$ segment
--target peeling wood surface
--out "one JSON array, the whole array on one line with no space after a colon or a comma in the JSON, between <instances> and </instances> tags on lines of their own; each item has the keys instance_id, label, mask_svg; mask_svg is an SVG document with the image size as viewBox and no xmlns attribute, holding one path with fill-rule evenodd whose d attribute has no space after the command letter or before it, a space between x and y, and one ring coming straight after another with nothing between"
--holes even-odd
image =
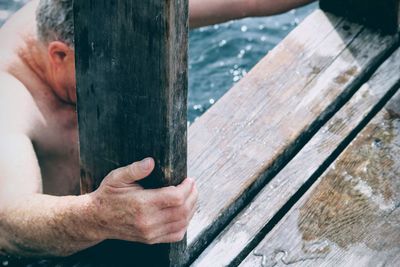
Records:
<instances>
[{"instance_id":1,"label":"peeling wood surface","mask_svg":"<svg viewBox=\"0 0 400 267\"><path fill-rule=\"evenodd\" d=\"M364 123L382 107L382 103L394 94L400 86L400 49L398 49L377 71L366 84L361 87L348 103L330 119L306 145L285 167L257 196L224 230L210 245L193 264L193 266L226 266L240 260L251 246L258 243L257 236L268 230L267 225L280 210L301 187L322 169L327 161L332 161L336 156L338 147L343 143L351 141L352 135L363 127Z\"/></svg>"},{"instance_id":2,"label":"peeling wood surface","mask_svg":"<svg viewBox=\"0 0 400 267\"><path fill-rule=\"evenodd\" d=\"M378 114L300 200L265 238L240 266L334 266L398 266L400 259L400 154L400 92L398 92L387 106ZM395 69L399 70L398 62Z\"/></svg>"},{"instance_id":3,"label":"peeling wood surface","mask_svg":"<svg viewBox=\"0 0 400 267\"><path fill-rule=\"evenodd\" d=\"M354 21L368 25L370 27L382 30L383 32L393 34L397 32L400 20L399 19L399 13L400 11L399 6L400 0L320 0L320 5L321 9L328 11L341 16L344 16Z\"/></svg>"},{"instance_id":4,"label":"peeling wood surface","mask_svg":"<svg viewBox=\"0 0 400 267\"><path fill-rule=\"evenodd\" d=\"M362 83L383 61L397 44L397 36L385 37L370 31L357 24L352 24L317 10L309 17L266 57L239 83L220 100L189 129L189 175L197 178L200 194L199 207L188 230L189 254L193 259L205 246L245 204L251 196L265 185L274 173L281 168L346 101Z\"/></svg>"},{"instance_id":5,"label":"peeling wood surface","mask_svg":"<svg viewBox=\"0 0 400 267\"><path fill-rule=\"evenodd\" d=\"M142 182L145 187L158 187L179 184L187 175L187 57L188 23L188 0L164 1L100 1L74 0L78 107L82 193L89 192L97 188L105 176L112 170L150 156L155 159L156 167L151 176ZM179 266L185 247L185 242L150 246L119 241L109 241L82 253L79 259L81 266L88 262L95 266L131 266L136 264L150 266Z\"/></svg>"}]
</instances>

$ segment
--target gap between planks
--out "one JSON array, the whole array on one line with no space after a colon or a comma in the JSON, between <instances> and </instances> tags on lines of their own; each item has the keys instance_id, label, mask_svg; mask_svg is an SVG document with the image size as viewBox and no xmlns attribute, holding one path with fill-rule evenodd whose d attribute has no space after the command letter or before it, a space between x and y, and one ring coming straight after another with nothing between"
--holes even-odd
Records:
<instances>
[{"instance_id":1,"label":"gap between planks","mask_svg":"<svg viewBox=\"0 0 400 267\"><path fill-rule=\"evenodd\" d=\"M350 98L363 82L367 80L381 63L390 55L398 41L398 37L383 37L373 33L359 25L348 23L317 10L308 18L264 59L238 84L232 89L189 129L189 175L197 178L200 194L199 207L188 230L188 255L187 263L191 262L204 248L279 170L293 157L330 117ZM295 73L298 69L303 73ZM324 36L323 32L331 33Z\"/></svg>"},{"instance_id":2,"label":"gap between planks","mask_svg":"<svg viewBox=\"0 0 400 267\"><path fill-rule=\"evenodd\" d=\"M193 264L193 266L219 266L236 265L242 261L248 254L306 191L321 174L327 168L362 129L380 110L399 88L400 80L399 64L400 60L400 49L398 49L377 71L366 84L362 86L346 105L335 114L293 159L257 196L229 225L210 245Z\"/></svg>"},{"instance_id":3,"label":"gap between planks","mask_svg":"<svg viewBox=\"0 0 400 267\"><path fill-rule=\"evenodd\" d=\"M279 263L287 265L304 266L397 266L400 261L400 162L399 158L400 150L400 92L398 91L390 101L357 136L338 158L312 186L306 193L252 252L240 266L274 266ZM397 56L397 64L393 65L398 72L400 68Z\"/></svg>"}]
</instances>

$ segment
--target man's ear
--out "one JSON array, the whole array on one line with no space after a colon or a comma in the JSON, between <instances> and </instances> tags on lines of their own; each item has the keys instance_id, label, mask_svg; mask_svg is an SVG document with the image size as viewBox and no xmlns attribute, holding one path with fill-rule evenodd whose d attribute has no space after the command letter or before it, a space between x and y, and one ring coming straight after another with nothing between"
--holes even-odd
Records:
<instances>
[{"instance_id":1,"label":"man's ear","mask_svg":"<svg viewBox=\"0 0 400 267\"><path fill-rule=\"evenodd\" d=\"M52 41L48 46L48 53L51 63L56 66L61 66L66 63L66 62L69 58L71 55L71 51L70 47L66 44L62 42L58 41Z\"/></svg>"}]
</instances>

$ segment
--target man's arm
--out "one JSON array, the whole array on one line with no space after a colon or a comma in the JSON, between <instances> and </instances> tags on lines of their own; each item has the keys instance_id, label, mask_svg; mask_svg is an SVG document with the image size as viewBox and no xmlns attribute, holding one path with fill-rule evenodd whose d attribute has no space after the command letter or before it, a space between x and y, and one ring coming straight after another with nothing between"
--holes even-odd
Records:
<instances>
[{"instance_id":1,"label":"man's arm","mask_svg":"<svg viewBox=\"0 0 400 267\"><path fill-rule=\"evenodd\" d=\"M89 226L82 221L87 217L85 211L88 207L89 202L88 196L82 197L54 197L41 194L42 188L40 170L33 147L29 138L21 134L9 133L0 135L0 251L6 254L29 256L41 255L46 256L52 253L61 255L70 250L67 246L84 248L83 239L87 236L87 245L94 243L95 239L85 235L78 236L83 224ZM63 232L57 231L61 225L65 225ZM76 232L72 231L76 227Z\"/></svg>"},{"instance_id":2,"label":"man's arm","mask_svg":"<svg viewBox=\"0 0 400 267\"><path fill-rule=\"evenodd\" d=\"M96 244L106 239L118 239L152 244L156 243L175 242L182 239L192 216L197 198L197 193L193 180L187 179L180 186L151 190L144 190L136 182L150 174L154 167L154 161L150 159L115 170L106 177L98 190L90 194L79 196L58 197L41 194L41 180L39 168L33 147L28 137L21 135L6 135L2 134L0 140L0 253L4 254L33 257L54 256L64 256L72 254Z\"/></svg>"},{"instance_id":3,"label":"man's arm","mask_svg":"<svg viewBox=\"0 0 400 267\"><path fill-rule=\"evenodd\" d=\"M310 3L316 0L189 0L190 27L193 28L224 22L233 19L255 16L264 16L276 14L284 12L296 7Z\"/></svg>"}]
</instances>

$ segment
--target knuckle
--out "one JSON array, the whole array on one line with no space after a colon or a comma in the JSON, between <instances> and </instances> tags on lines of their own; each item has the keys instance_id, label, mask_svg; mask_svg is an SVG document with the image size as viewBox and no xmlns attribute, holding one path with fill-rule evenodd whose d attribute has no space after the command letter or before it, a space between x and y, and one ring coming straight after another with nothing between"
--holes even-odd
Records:
<instances>
[{"instance_id":1,"label":"knuckle","mask_svg":"<svg viewBox=\"0 0 400 267\"><path fill-rule=\"evenodd\" d=\"M153 239L149 239L145 240L145 243L149 245L153 245L156 244L155 240Z\"/></svg>"},{"instance_id":2,"label":"knuckle","mask_svg":"<svg viewBox=\"0 0 400 267\"><path fill-rule=\"evenodd\" d=\"M190 208L186 205L185 205L181 207L176 211L175 218L183 221L187 221L189 219L190 215Z\"/></svg>"},{"instance_id":3,"label":"knuckle","mask_svg":"<svg viewBox=\"0 0 400 267\"><path fill-rule=\"evenodd\" d=\"M186 234L186 231L183 230L181 231L171 235L170 240L167 241L171 242L179 242L183 240Z\"/></svg>"},{"instance_id":4,"label":"knuckle","mask_svg":"<svg viewBox=\"0 0 400 267\"><path fill-rule=\"evenodd\" d=\"M182 192L180 191L175 187L170 187L169 190L169 201L171 204L172 205L177 206L181 206L183 203L183 199L184 197Z\"/></svg>"},{"instance_id":5,"label":"knuckle","mask_svg":"<svg viewBox=\"0 0 400 267\"><path fill-rule=\"evenodd\" d=\"M182 206L184 203L184 199L183 194L179 191L177 191L174 198L174 203L178 206Z\"/></svg>"},{"instance_id":6,"label":"knuckle","mask_svg":"<svg viewBox=\"0 0 400 267\"><path fill-rule=\"evenodd\" d=\"M139 229L140 234L141 236L146 242L147 243L151 242L154 238L154 230L150 223L146 221L143 221Z\"/></svg>"},{"instance_id":7,"label":"knuckle","mask_svg":"<svg viewBox=\"0 0 400 267\"><path fill-rule=\"evenodd\" d=\"M152 240L147 237L142 236L140 242L141 243L145 244L150 245Z\"/></svg>"},{"instance_id":8,"label":"knuckle","mask_svg":"<svg viewBox=\"0 0 400 267\"><path fill-rule=\"evenodd\" d=\"M169 186L164 189L166 190L170 193L173 194L175 192L176 188L175 186Z\"/></svg>"},{"instance_id":9,"label":"knuckle","mask_svg":"<svg viewBox=\"0 0 400 267\"><path fill-rule=\"evenodd\" d=\"M191 212L191 206L190 208L189 204L185 205L183 207L183 213L186 219L187 218L188 218Z\"/></svg>"},{"instance_id":10,"label":"knuckle","mask_svg":"<svg viewBox=\"0 0 400 267\"><path fill-rule=\"evenodd\" d=\"M151 233L149 229L142 229L141 235L143 239L147 242L151 240L152 236L151 237Z\"/></svg>"},{"instance_id":11,"label":"knuckle","mask_svg":"<svg viewBox=\"0 0 400 267\"><path fill-rule=\"evenodd\" d=\"M180 222L180 226L181 228L179 229L186 231L186 230L188 226L188 221L187 220L183 220Z\"/></svg>"},{"instance_id":12,"label":"knuckle","mask_svg":"<svg viewBox=\"0 0 400 267\"><path fill-rule=\"evenodd\" d=\"M113 179L117 176L118 172L118 170L113 170L107 175L106 179Z\"/></svg>"},{"instance_id":13,"label":"knuckle","mask_svg":"<svg viewBox=\"0 0 400 267\"><path fill-rule=\"evenodd\" d=\"M175 236L175 242L178 242L183 240L185 236L186 232L187 231L182 231L178 232Z\"/></svg>"},{"instance_id":14,"label":"knuckle","mask_svg":"<svg viewBox=\"0 0 400 267\"><path fill-rule=\"evenodd\" d=\"M174 229L172 229L173 232L177 232L186 231L187 226L187 222L184 220L183 220L179 221L179 222L175 224Z\"/></svg>"},{"instance_id":15,"label":"knuckle","mask_svg":"<svg viewBox=\"0 0 400 267\"><path fill-rule=\"evenodd\" d=\"M174 223L173 226L172 224L169 230L170 233L174 233L180 231L181 229L181 224L180 222L176 222L178 223Z\"/></svg>"},{"instance_id":16,"label":"knuckle","mask_svg":"<svg viewBox=\"0 0 400 267\"><path fill-rule=\"evenodd\" d=\"M146 243L150 244L152 242L153 238L153 236L151 232L149 231L147 231L143 237L146 242Z\"/></svg>"}]
</instances>

